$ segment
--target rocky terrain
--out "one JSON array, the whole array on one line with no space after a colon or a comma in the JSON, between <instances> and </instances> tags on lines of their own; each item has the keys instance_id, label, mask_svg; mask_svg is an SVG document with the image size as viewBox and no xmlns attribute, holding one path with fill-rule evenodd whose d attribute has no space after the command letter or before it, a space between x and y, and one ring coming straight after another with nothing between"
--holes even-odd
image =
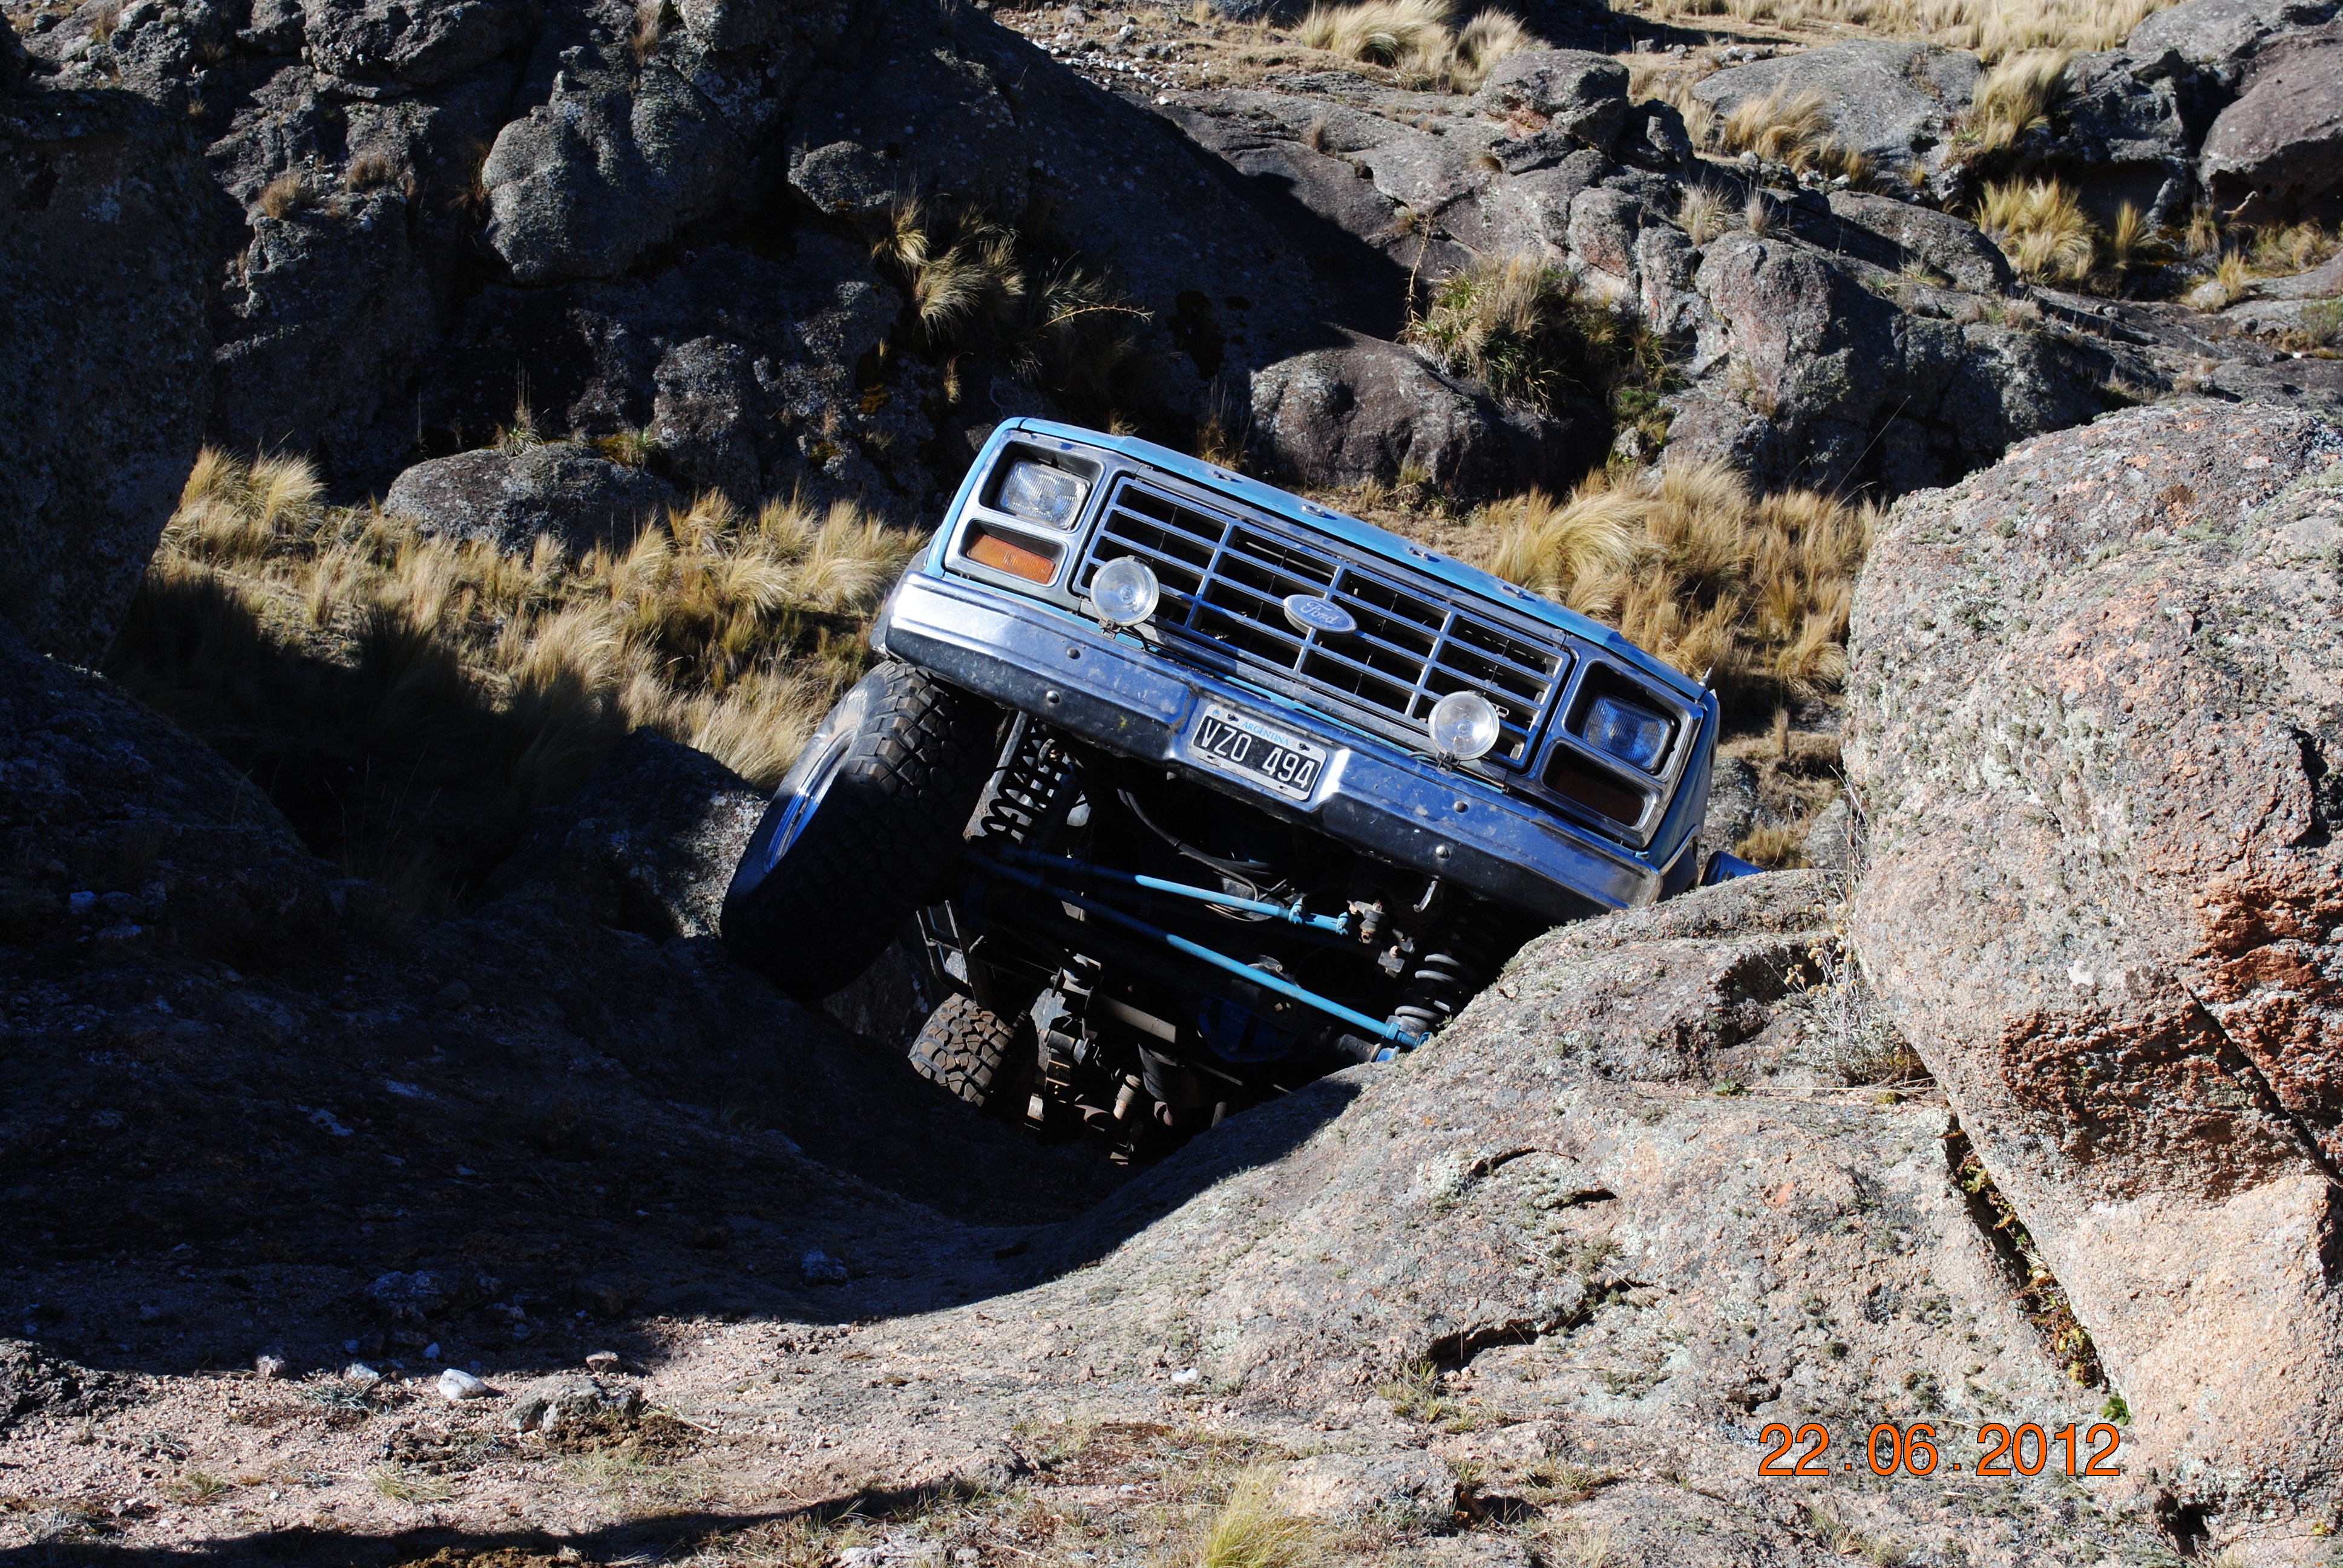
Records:
<instances>
[{"instance_id":1,"label":"rocky terrain","mask_svg":"<svg viewBox=\"0 0 2343 1568\"><path fill-rule=\"evenodd\" d=\"M1391 1563L2324 1563L2343 1513L2335 1401L2338 801L2343 23L2319 0L2184 0L2116 36L2026 44L1569 7L1363 42L1251 4L1134 13L880 0L388 4L379 0L8 0L0 41L0 409L16 443L0 490L0 1551L15 1561ZM925 998L885 965L817 1017L721 954L715 910L762 795L719 761L600 709L547 795L472 781L468 870L419 898L353 854L347 801L429 815L431 722L399 783L296 789L235 726L282 698L220 643L286 637L351 735L383 728L328 641L348 553L603 572L669 509L772 542L819 510L907 547L1000 418L1033 411L1141 432L1480 555L1521 492L1699 471L1882 503L1845 639L1735 721L1711 807L1719 845L1775 841L1794 869L1542 936L1423 1053L1327 1079L1131 1172L931 1094L899 1056ZM308 577L257 549L242 568L276 608L160 638L133 595L226 555L172 509L201 447L310 464L239 467L236 527L310 550ZM1978 1475L1988 1423L2117 1432L2120 1476ZM1874 1422L1934 1426L1941 1466L1881 1479L1856 1451ZM1829 1431L1828 1475L1761 1477L1772 1422ZM158 715L98 667L168 687L171 660L230 689ZM836 672L857 658L842 589L806 621ZM464 691L534 690L518 662Z\"/></svg>"}]
</instances>

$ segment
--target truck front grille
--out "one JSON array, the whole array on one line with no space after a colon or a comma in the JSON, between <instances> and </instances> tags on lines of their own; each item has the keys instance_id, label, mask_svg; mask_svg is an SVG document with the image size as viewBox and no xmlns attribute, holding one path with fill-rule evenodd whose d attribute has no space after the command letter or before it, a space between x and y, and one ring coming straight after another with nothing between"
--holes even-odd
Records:
<instances>
[{"instance_id":1,"label":"truck front grille","mask_svg":"<svg viewBox=\"0 0 2343 1568\"><path fill-rule=\"evenodd\" d=\"M1127 477L1111 496L1073 587L1082 596L1100 566L1125 556L1143 559L1160 578L1163 601L1153 624L1184 652L1235 668L1291 695L1324 698L1335 710L1420 743L1431 708L1440 698L1462 689L1481 692L1501 714L1502 736L1490 759L1515 768L1524 765L1570 660L1563 648L1456 607L1443 586L1373 558L1351 555L1333 541L1263 518L1224 515ZM1333 635L1294 628L1282 601L1296 594L1324 597L1351 613L1359 629Z\"/></svg>"}]
</instances>

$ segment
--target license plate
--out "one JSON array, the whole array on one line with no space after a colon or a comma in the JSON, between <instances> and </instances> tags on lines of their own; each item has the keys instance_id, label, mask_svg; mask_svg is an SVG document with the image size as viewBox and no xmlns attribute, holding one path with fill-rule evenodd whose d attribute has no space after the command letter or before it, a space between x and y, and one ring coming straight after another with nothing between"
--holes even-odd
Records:
<instances>
[{"instance_id":1,"label":"license plate","mask_svg":"<svg viewBox=\"0 0 2343 1568\"><path fill-rule=\"evenodd\" d=\"M1207 704L1190 735L1190 749L1202 762L1238 775L1296 800L1308 799L1328 755L1323 749L1246 715L1215 705Z\"/></svg>"}]
</instances>

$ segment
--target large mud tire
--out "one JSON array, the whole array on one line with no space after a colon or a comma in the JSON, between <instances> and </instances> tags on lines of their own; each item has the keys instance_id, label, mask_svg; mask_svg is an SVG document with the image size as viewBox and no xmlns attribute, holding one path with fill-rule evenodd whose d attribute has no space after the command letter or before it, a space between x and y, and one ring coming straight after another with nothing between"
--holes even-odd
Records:
<instances>
[{"instance_id":1,"label":"large mud tire","mask_svg":"<svg viewBox=\"0 0 2343 1568\"><path fill-rule=\"evenodd\" d=\"M1033 1046L1020 1020L1004 1020L962 993L949 997L926 1020L909 1054L913 1070L970 1104L1009 1116L1022 1112L1030 1086Z\"/></svg>"},{"instance_id":2,"label":"large mud tire","mask_svg":"<svg viewBox=\"0 0 2343 1568\"><path fill-rule=\"evenodd\" d=\"M999 710L909 666L890 661L870 672L830 711L785 779L745 850L725 899L721 932L728 948L802 1002L814 1003L848 985L877 960L915 910L939 897L960 850L961 836L991 767Z\"/></svg>"}]
</instances>

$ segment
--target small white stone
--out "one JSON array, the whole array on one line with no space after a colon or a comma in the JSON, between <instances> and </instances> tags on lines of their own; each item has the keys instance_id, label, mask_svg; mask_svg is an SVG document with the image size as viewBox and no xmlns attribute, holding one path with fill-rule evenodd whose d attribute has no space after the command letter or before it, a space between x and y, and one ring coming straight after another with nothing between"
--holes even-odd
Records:
<instances>
[{"instance_id":1,"label":"small white stone","mask_svg":"<svg viewBox=\"0 0 2343 1568\"><path fill-rule=\"evenodd\" d=\"M460 1369L450 1367L442 1372L437 1383L441 1394L451 1402L472 1399L488 1397L491 1392L488 1384L478 1378Z\"/></svg>"}]
</instances>

